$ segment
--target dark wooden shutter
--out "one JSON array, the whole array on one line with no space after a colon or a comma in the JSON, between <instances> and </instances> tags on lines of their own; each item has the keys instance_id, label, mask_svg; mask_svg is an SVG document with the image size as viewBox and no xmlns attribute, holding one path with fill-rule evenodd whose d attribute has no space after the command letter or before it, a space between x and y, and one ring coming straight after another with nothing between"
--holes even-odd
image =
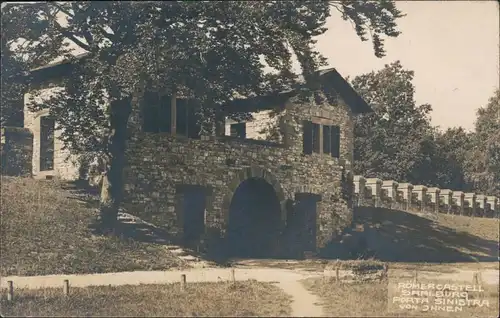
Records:
<instances>
[{"instance_id":1,"label":"dark wooden shutter","mask_svg":"<svg viewBox=\"0 0 500 318\"><path fill-rule=\"evenodd\" d=\"M171 133L171 96L164 96L161 98L161 102L157 120L159 121L159 131L162 132L166 132Z\"/></svg>"},{"instance_id":2,"label":"dark wooden shutter","mask_svg":"<svg viewBox=\"0 0 500 318\"><path fill-rule=\"evenodd\" d=\"M55 121L53 118L46 116L41 116L40 119L40 171L49 171L54 169L54 148L55 126Z\"/></svg>"},{"instance_id":3,"label":"dark wooden shutter","mask_svg":"<svg viewBox=\"0 0 500 318\"><path fill-rule=\"evenodd\" d=\"M321 127L319 124L313 123L312 125L313 143L313 152L318 153L320 153L320 143L321 145L320 132Z\"/></svg>"},{"instance_id":4,"label":"dark wooden shutter","mask_svg":"<svg viewBox=\"0 0 500 318\"><path fill-rule=\"evenodd\" d=\"M303 121L303 153L306 154L312 154L313 137L312 126L312 122L310 121Z\"/></svg>"},{"instance_id":5,"label":"dark wooden shutter","mask_svg":"<svg viewBox=\"0 0 500 318\"><path fill-rule=\"evenodd\" d=\"M339 158L340 156L340 127L338 126L330 126L331 132L331 153L332 157Z\"/></svg>"},{"instance_id":6,"label":"dark wooden shutter","mask_svg":"<svg viewBox=\"0 0 500 318\"><path fill-rule=\"evenodd\" d=\"M143 119L142 126L142 130L145 132L159 132L159 127L158 123L159 119L159 108L160 104L159 100L160 98L157 93L153 92L146 92L144 96L144 100L142 108L142 115Z\"/></svg>"},{"instance_id":7,"label":"dark wooden shutter","mask_svg":"<svg viewBox=\"0 0 500 318\"><path fill-rule=\"evenodd\" d=\"M331 127L329 126L323 126L323 153L328 154L332 153L331 152Z\"/></svg>"}]
</instances>

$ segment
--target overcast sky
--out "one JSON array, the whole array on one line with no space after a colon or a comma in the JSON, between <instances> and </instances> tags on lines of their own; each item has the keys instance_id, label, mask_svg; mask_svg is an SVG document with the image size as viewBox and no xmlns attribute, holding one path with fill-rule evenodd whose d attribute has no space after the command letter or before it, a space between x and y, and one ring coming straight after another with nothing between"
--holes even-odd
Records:
<instances>
[{"instance_id":1,"label":"overcast sky","mask_svg":"<svg viewBox=\"0 0 500 318\"><path fill-rule=\"evenodd\" d=\"M429 103L433 106L432 123L443 128L461 126L467 129L473 129L477 108L485 106L500 82L499 59L499 27L499 5L497 1L397 1L397 7L407 15L398 21L398 26L402 33L399 37L386 40L386 57L379 59L374 56L370 41L362 42L358 39L350 23L342 20L335 11L327 24L329 30L319 38L318 48L328 59L331 66L336 68L343 76L354 76L380 69L386 64L399 60L406 69L415 71L416 100L418 104Z\"/></svg>"}]
</instances>

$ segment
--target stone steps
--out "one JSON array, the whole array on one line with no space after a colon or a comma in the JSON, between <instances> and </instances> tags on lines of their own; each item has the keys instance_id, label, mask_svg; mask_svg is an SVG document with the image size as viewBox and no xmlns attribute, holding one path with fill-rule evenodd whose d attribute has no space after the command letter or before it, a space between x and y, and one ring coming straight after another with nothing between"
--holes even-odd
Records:
<instances>
[{"instance_id":1,"label":"stone steps","mask_svg":"<svg viewBox=\"0 0 500 318\"><path fill-rule=\"evenodd\" d=\"M189 267L196 268L201 268L214 267L210 262L205 261L198 257L191 251L178 245L173 244L165 244L168 242L166 240L161 238L157 238L156 242L164 244L164 248L170 253L181 260L185 262ZM118 213L118 220L123 223L132 224L141 224L149 226L152 228L158 228L153 224L149 223L137 217L122 211Z\"/></svg>"}]
</instances>

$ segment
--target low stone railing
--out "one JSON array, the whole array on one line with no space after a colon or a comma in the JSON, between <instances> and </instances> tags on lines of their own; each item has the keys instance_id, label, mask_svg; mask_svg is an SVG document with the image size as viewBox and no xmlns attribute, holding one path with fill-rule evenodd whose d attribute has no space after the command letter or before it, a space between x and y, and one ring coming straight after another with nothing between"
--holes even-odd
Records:
<instances>
[{"instance_id":1,"label":"low stone railing","mask_svg":"<svg viewBox=\"0 0 500 318\"><path fill-rule=\"evenodd\" d=\"M423 185L413 185L409 183L401 183L391 180L383 180L376 178L365 178L359 175L354 177L355 206L364 206L383 207L417 213L432 214L440 213L461 215L475 217L500 218L500 199L494 196L488 196L480 194L468 193L433 187L427 187Z\"/></svg>"}]
</instances>

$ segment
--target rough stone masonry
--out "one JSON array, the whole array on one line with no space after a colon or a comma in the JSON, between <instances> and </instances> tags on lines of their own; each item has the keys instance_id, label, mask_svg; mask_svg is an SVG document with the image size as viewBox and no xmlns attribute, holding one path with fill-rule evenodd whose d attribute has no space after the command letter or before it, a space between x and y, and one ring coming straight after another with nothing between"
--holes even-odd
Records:
<instances>
[{"instance_id":1,"label":"rough stone masonry","mask_svg":"<svg viewBox=\"0 0 500 318\"><path fill-rule=\"evenodd\" d=\"M373 111L334 68L320 72L321 88L311 100L304 101L297 96L297 90L237 101L224 107L224 118L234 111L256 113L273 110L279 114L279 132L282 138L277 142L246 138L255 134L245 132L245 126L252 127L251 121L215 123L214 135L192 135L193 126L188 108L179 102L167 103L169 107L164 118L156 113L151 117L169 122L161 129L148 129L146 123L150 102L145 98L139 100L131 119L131 135L126 152L127 162L125 170L125 207L128 211L167 229L174 237L199 245L214 237L220 242L231 240L230 232L244 232L245 228L256 227L240 239L269 247L270 254L287 254L301 255L305 252L320 253L352 220L352 205L353 115ZM66 156L56 135L54 139L52 169L44 172L63 179L75 179L78 169L74 159L68 162L60 159ZM40 172L41 134L40 121L48 112L31 113L25 109L26 127L33 132L33 173L36 177ZM70 74L70 65L58 64L39 71L37 89L45 89L51 85L41 84L55 81L52 74L65 75L60 70L50 73L53 68L67 68L66 74ZM236 204L243 192L260 192L259 197L247 195L247 204ZM270 202L268 207L250 208L259 202ZM265 210L261 220L251 218ZM234 133L225 127L234 124ZM237 214L236 209L245 210L246 214ZM269 195L269 200L262 198ZM274 235L267 235L270 230Z\"/></svg>"}]
</instances>

